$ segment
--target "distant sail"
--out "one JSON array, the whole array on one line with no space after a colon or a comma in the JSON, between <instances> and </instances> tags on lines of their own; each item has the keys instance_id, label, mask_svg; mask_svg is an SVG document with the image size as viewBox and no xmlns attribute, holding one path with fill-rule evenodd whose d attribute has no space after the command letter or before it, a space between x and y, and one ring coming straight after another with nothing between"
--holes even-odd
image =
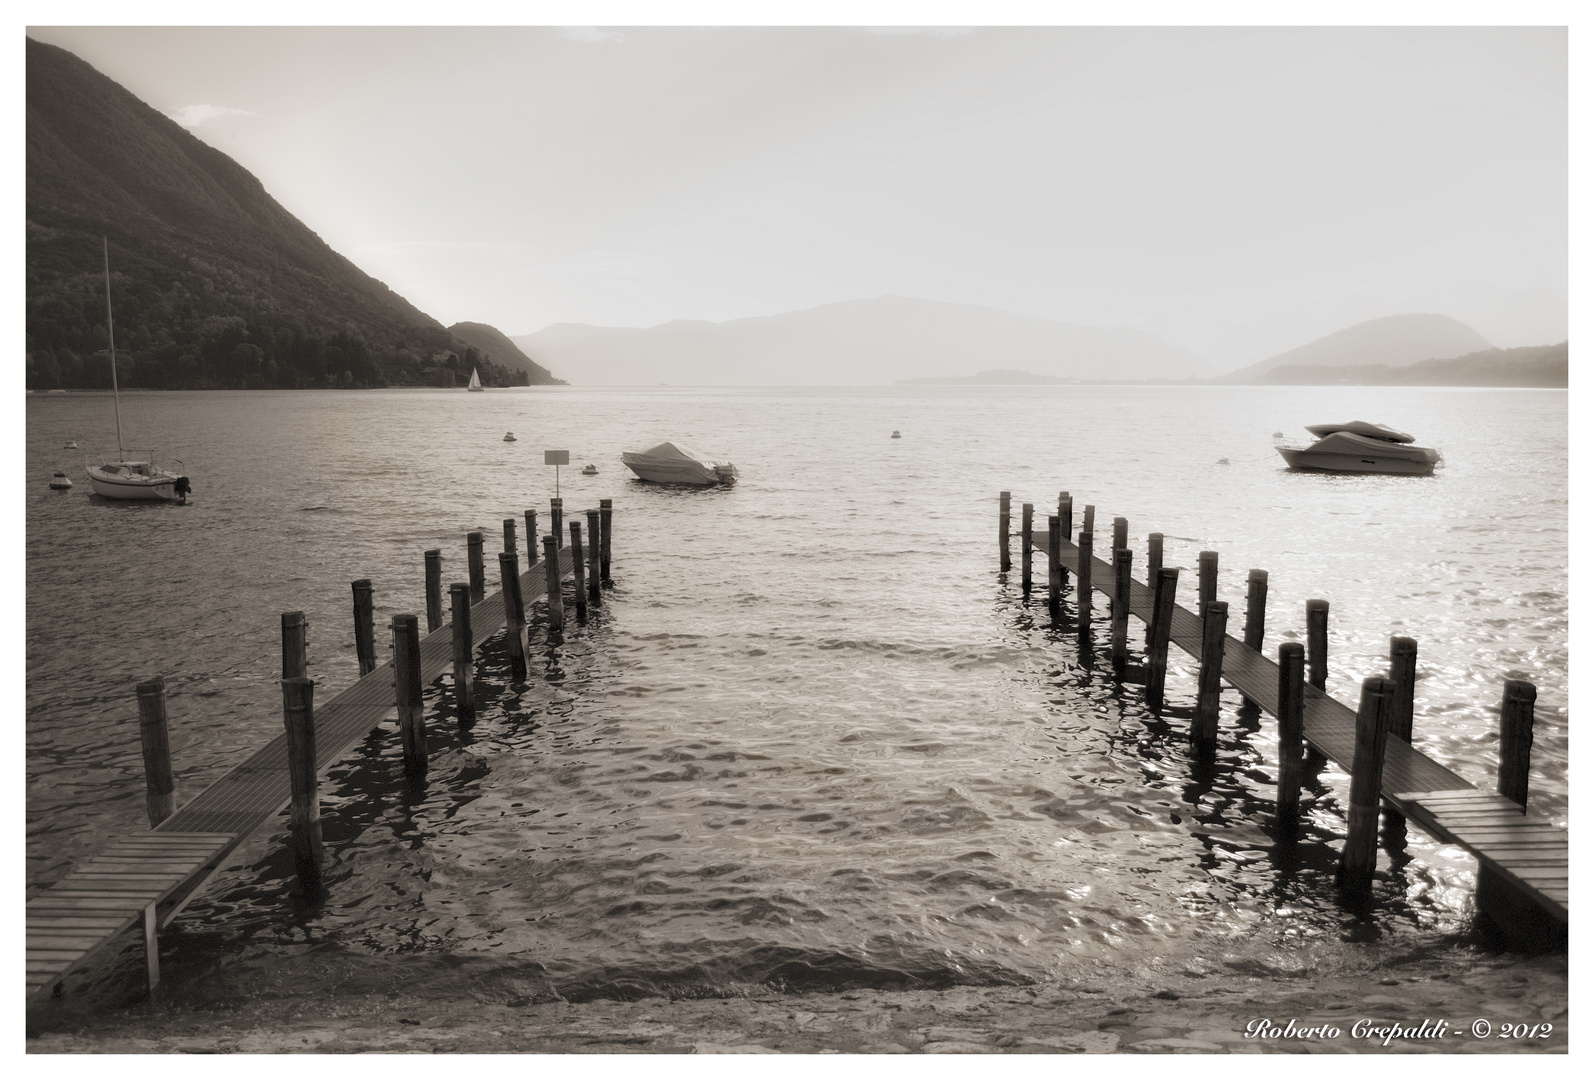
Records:
<instances>
[{"instance_id":1,"label":"distant sail","mask_svg":"<svg viewBox=\"0 0 1594 1080\"><path fill-rule=\"evenodd\" d=\"M483 391L483 387L480 381L477 369L473 368L472 374L467 389L472 392L479 392Z\"/></svg>"}]
</instances>

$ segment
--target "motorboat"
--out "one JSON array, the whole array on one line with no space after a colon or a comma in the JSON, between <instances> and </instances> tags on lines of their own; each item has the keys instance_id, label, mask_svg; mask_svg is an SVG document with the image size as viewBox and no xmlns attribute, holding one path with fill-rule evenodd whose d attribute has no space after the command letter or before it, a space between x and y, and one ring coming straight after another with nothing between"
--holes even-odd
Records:
<instances>
[{"instance_id":1,"label":"motorboat","mask_svg":"<svg viewBox=\"0 0 1594 1080\"><path fill-rule=\"evenodd\" d=\"M513 442L518 441L512 431L505 434L502 441L509 442Z\"/></svg>"},{"instance_id":2,"label":"motorboat","mask_svg":"<svg viewBox=\"0 0 1594 1080\"><path fill-rule=\"evenodd\" d=\"M483 392L484 388L480 382L478 370L473 367L472 375L466 389L470 392Z\"/></svg>"},{"instance_id":3,"label":"motorboat","mask_svg":"<svg viewBox=\"0 0 1594 1080\"><path fill-rule=\"evenodd\" d=\"M734 482L738 475L735 465L679 443L663 442L644 451L624 452L621 461L641 479L659 483L691 484L700 486Z\"/></svg>"},{"instance_id":4,"label":"motorboat","mask_svg":"<svg viewBox=\"0 0 1594 1080\"><path fill-rule=\"evenodd\" d=\"M63 472L55 472L49 483L49 488L53 490L66 490L74 487L72 482Z\"/></svg>"},{"instance_id":5,"label":"motorboat","mask_svg":"<svg viewBox=\"0 0 1594 1080\"><path fill-rule=\"evenodd\" d=\"M1415 437L1385 426L1361 421L1351 421L1347 423L1308 425L1305 430L1317 437L1317 441L1305 447L1280 445L1275 447L1290 468L1311 471L1400 475L1430 475L1443 460L1438 450L1414 446Z\"/></svg>"},{"instance_id":6,"label":"motorboat","mask_svg":"<svg viewBox=\"0 0 1594 1080\"><path fill-rule=\"evenodd\" d=\"M107 312L107 327L117 433L117 452L114 458L107 453L100 465L86 466L93 492L104 498L120 500L176 502L183 505L191 488L187 477L158 467L153 463L153 455L146 451L128 451L123 447L112 315L108 256L108 239L101 238L104 246Z\"/></svg>"},{"instance_id":7,"label":"motorboat","mask_svg":"<svg viewBox=\"0 0 1594 1080\"><path fill-rule=\"evenodd\" d=\"M590 463L581 470L582 474L590 476L599 474L596 465Z\"/></svg>"}]
</instances>

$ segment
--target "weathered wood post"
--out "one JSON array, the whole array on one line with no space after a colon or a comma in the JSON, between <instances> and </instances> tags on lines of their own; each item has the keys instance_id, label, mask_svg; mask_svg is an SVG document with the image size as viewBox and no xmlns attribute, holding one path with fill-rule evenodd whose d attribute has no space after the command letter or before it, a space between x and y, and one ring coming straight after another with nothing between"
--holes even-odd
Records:
<instances>
[{"instance_id":1,"label":"weathered wood post","mask_svg":"<svg viewBox=\"0 0 1594 1080\"><path fill-rule=\"evenodd\" d=\"M537 530L537 512L532 509L523 510L528 560L527 567L529 572L538 562L538 550L539 534Z\"/></svg>"},{"instance_id":2,"label":"weathered wood post","mask_svg":"<svg viewBox=\"0 0 1594 1080\"><path fill-rule=\"evenodd\" d=\"M425 593L427 624L427 630L429 634L436 631L442 624L442 555L440 549L430 549L425 552Z\"/></svg>"},{"instance_id":3,"label":"weathered wood post","mask_svg":"<svg viewBox=\"0 0 1594 1080\"><path fill-rule=\"evenodd\" d=\"M1032 590L1033 538L1034 504L1025 502L1021 507L1021 585L1024 596L1028 597Z\"/></svg>"},{"instance_id":4,"label":"weathered wood post","mask_svg":"<svg viewBox=\"0 0 1594 1080\"><path fill-rule=\"evenodd\" d=\"M1497 789L1502 796L1526 808L1529 789L1529 771L1536 699L1536 687L1530 681L1508 680L1505 684L1501 709L1500 732L1500 755Z\"/></svg>"},{"instance_id":5,"label":"weathered wood post","mask_svg":"<svg viewBox=\"0 0 1594 1080\"><path fill-rule=\"evenodd\" d=\"M601 573L603 582L607 583L611 581L610 572L611 538L612 526L612 499L601 499L599 504L601 521Z\"/></svg>"},{"instance_id":6,"label":"weathered wood post","mask_svg":"<svg viewBox=\"0 0 1594 1080\"><path fill-rule=\"evenodd\" d=\"M511 517L503 519L504 546L503 551L512 553L517 552L517 544L516 533L517 523L515 518Z\"/></svg>"},{"instance_id":7,"label":"weathered wood post","mask_svg":"<svg viewBox=\"0 0 1594 1080\"><path fill-rule=\"evenodd\" d=\"M1060 609L1062 588L1061 547L1061 527L1059 515L1049 515L1048 520L1048 545L1047 554L1048 576L1048 603L1054 618Z\"/></svg>"},{"instance_id":8,"label":"weathered wood post","mask_svg":"<svg viewBox=\"0 0 1594 1080\"><path fill-rule=\"evenodd\" d=\"M550 499L551 515L551 535L556 539L556 548L562 541L563 531L563 504L562 497L554 497Z\"/></svg>"},{"instance_id":9,"label":"weathered wood post","mask_svg":"<svg viewBox=\"0 0 1594 1080\"><path fill-rule=\"evenodd\" d=\"M483 553L483 534L479 531L472 531L467 534L467 550L470 598L473 604L481 602L485 596L485 571Z\"/></svg>"},{"instance_id":10,"label":"weathered wood post","mask_svg":"<svg viewBox=\"0 0 1594 1080\"><path fill-rule=\"evenodd\" d=\"M588 545L587 552L587 592L589 605L595 608L602 605L601 574L601 536L600 513L599 509L588 509L585 513L588 525L587 534Z\"/></svg>"},{"instance_id":11,"label":"weathered wood post","mask_svg":"<svg viewBox=\"0 0 1594 1080\"><path fill-rule=\"evenodd\" d=\"M175 812L175 785L168 729L164 678L159 676L136 685L140 716L140 736L146 783L146 807L152 829Z\"/></svg>"},{"instance_id":12,"label":"weathered wood post","mask_svg":"<svg viewBox=\"0 0 1594 1080\"><path fill-rule=\"evenodd\" d=\"M1196 709L1191 731L1192 741L1204 747L1215 746L1217 741L1222 669L1228 610L1227 602L1213 600L1207 603L1204 614Z\"/></svg>"},{"instance_id":13,"label":"weathered wood post","mask_svg":"<svg viewBox=\"0 0 1594 1080\"><path fill-rule=\"evenodd\" d=\"M352 582L353 600L354 634L360 674L362 678L376 668L375 656L372 585L370 579L360 579Z\"/></svg>"},{"instance_id":14,"label":"weathered wood post","mask_svg":"<svg viewBox=\"0 0 1594 1080\"><path fill-rule=\"evenodd\" d=\"M473 657L474 649L471 619L471 590L467 583L456 582L450 584L453 671L457 719L463 724L475 718L473 686Z\"/></svg>"},{"instance_id":15,"label":"weathered wood post","mask_svg":"<svg viewBox=\"0 0 1594 1080\"><path fill-rule=\"evenodd\" d=\"M557 539L552 535L546 535L543 539L548 615L547 631L550 637L562 634L564 619L560 565Z\"/></svg>"},{"instance_id":16,"label":"weathered wood post","mask_svg":"<svg viewBox=\"0 0 1594 1080\"><path fill-rule=\"evenodd\" d=\"M1077 536L1078 562L1076 589L1076 608L1081 634L1087 634L1093 606L1092 571L1093 547L1093 533L1087 529L1082 529Z\"/></svg>"},{"instance_id":17,"label":"weathered wood post","mask_svg":"<svg viewBox=\"0 0 1594 1080\"><path fill-rule=\"evenodd\" d=\"M1417 643L1413 638L1396 636L1391 638L1390 653L1390 677L1394 695L1391 710L1390 735L1401 739L1409 744L1413 735L1414 713L1414 700L1417 654Z\"/></svg>"},{"instance_id":18,"label":"weathered wood post","mask_svg":"<svg viewBox=\"0 0 1594 1080\"><path fill-rule=\"evenodd\" d=\"M1113 518L1112 543L1114 551L1128 547L1128 526L1127 519L1121 516Z\"/></svg>"},{"instance_id":19,"label":"weathered wood post","mask_svg":"<svg viewBox=\"0 0 1594 1080\"><path fill-rule=\"evenodd\" d=\"M286 743L290 784L290 825L296 872L302 890L306 895L317 896L322 892L323 843L319 808L313 697L314 682L306 678L290 678L282 681Z\"/></svg>"},{"instance_id":20,"label":"weathered wood post","mask_svg":"<svg viewBox=\"0 0 1594 1080\"><path fill-rule=\"evenodd\" d=\"M1159 575L1163 565L1163 533L1150 533L1147 539L1147 562L1146 583L1153 593L1153 612L1156 604L1155 598L1159 580ZM1150 642L1151 626L1149 619L1146 628L1146 640Z\"/></svg>"},{"instance_id":21,"label":"weathered wood post","mask_svg":"<svg viewBox=\"0 0 1594 1080\"><path fill-rule=\"evenodd\" d=\"M395 685L395 699L406 775L416 778L424 777L428 770L418 619L414 614L395 614L390 622L393 639Z\"/></svg>"},{"instance_id":22,"label":"weathered wood post","mask_svg":"<svg viewBox=\"0 0 1594 1080\"><path fill-rule=\"evenodd\" d=\"M1321 599L1308 599L1306 603L1308 682L1319 690L1325 689L1327 666L1326 658L1329 602Z\"/></svg>"},{"instance_id":23,"label":"weathered wood post","mask_svg":"<svg viewBox=\"0 0 1594 1080\"><path fill-rule=\"evenodd\" d=\"M1127 667L1127 639L1130 608L1132 551L1126 547L1119 547L1113 551L1115 578L1111 614L1111 662L1116 675L1122 677Z\"/></svg>"},{"instance_id":24,"label":"weathered wood post","mask_svg":"<svg viewBox=\"0 0 1594 1080\"><path fill-rule=\"evenodd\" d=\"M569 524L576 612L578 624L586 624L588 609L588 598L585 577L586 554L582 542L582 524L573 519Z\"/></svg>"},{"instance_id":25,"label":"weathered wood post","mask_svg":"<svg viewBox=\"0 0 1594 1080\"><path fill-rule=\"evenodd\" d=\"M1179 568L1159 568L1155 586L1153 614L1148 631L1146 701L1153 714L1160 715L1163 705L1168 655Z\"/></svg>"},{"instance_id":26,"label":"weathered wood post","mask_svg":"<svg viewBox=\"0 0 1594 1080\"><path fill-rule=\"evenodd\" d=\"M1389 727L1392 690L1389 680L1379 677L1369 677L1363 681L1361 700L1356 719L1356 738L1352 764L1350 802L1347 811L1347 831L1337 876L1339 884L1350 892L1365 893L1370 890L1377 859L1377 839L1382 771Z\"/></svg>"},{"instance_id":27,"label":"weathered wood post","mask_svg":"<svg viewBox=\"0 0 1594 1080\"><path fill-rule=\"evenodd\" d=\"M1060 523L1060 540L1065 543L1070 542L1073 535L1073 506L1071 494L1065 491L1059 493L1059 506L1058 515ZM1059 566L1060 578L1060 592L1062 587L1066 587L1067 579L1066 571Z\"/></svg>"},{"instance_id":28,"label":"weathered wood post","mask_svg":"<svg viewBox=\"0 0 1594 1080\"><path fill-rule=\"evenodd\" d=\"M1197 614L1204 619L1208 604L1216 600L1216 594L1218 563L1218 553L1213 551L1203 551L1198 554L1197 565L1198 581Z\"/></svg>"},{"instance_id":29,"label":"weathered wood post","mask_svg":"<svg viewBox=\"0 0 1594 1080\"><path fill-rule=\"evenodd\" d=\"M1268 586L1268 572L1260 569L1250 569L1247 576L1247 597L1243 644L1254 650L1261 652L1265 634L1265 617Z\"/></svg>"},{"instance_id":30,"label":"weathered wood post","mask_svg":"<svg viewBox=\"0 0 1594 1080\"><path fill-rule=\"evenodd\" d=\"M508 650L512 677L515 681L524 681L527 677L527 631L518 570L518 551L510 550L498 554Z\"/></svg>"},{"instance_id":31,"label":"weathered wood post","mask_svg":"<svg viewBox=\"0 0 1594 1080\"><path fill-rule=\"evenodd\" d=\"M1094 526L1095 506L1092 504L1087 504L1084 508L1083 516L1080 527L1080 532L1084 533L1088 532L1093 534Z\"/></svg>"},{"instance_id":32,"label":"weathered wood post","mask_svg":"<svg viewBox=\"0 0 1594 1080\"><path fill-rule=\"evenodd\" d=\"M307 676L307 625L303 611L281 613L282 649L282 678L301 678Z\"/></svg>"},{"instance_id":33,"label":"weathered wood post","mask_svg":"<svg viewBox=\"0 0 1594 1080\"><path fill-rule=\"evenodd\" d=\"M998 528L1000 559L999 566L1001 572L1006 573L1011 569L1010 544L1010 525L1011 491L1002 491L999 495L999 524Z\"/></svg>"},{"instance_id":34,"label":"weathered wood post","mask_svg":"<svg viewBox=\"0 0 1594 1080\"><path fill-rule=\"evenodd\" d=\"M1304 648L1301 642L1281 642L1278 651L1278 762L1276 808L1276 823L1281 838L1292 838L1299 832L1299 802L1302 774L1304 680L1305 663Z\"/></svg>"}]
</instances>

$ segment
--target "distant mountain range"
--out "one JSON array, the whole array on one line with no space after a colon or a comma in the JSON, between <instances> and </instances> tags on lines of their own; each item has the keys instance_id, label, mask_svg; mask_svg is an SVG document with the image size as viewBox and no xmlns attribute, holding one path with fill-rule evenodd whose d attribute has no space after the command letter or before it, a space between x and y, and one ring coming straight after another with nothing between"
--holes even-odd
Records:
<instances>
[{"instance_id":1,"label":"distant mountain range","mask_svg":"<svg viewBox=\"0 0 1594 1080\"><path fill-rule=\"evenodd\" d=\"M1262 377L1276 368L1287 366L1331 368L1349 365L1384 365L1394 367L1431 359L1455 357L1493 347L1477 331L1452 317L1436 314L1407 314L1374 319L1331 333L1311 342L1219 377L1216 382L1241 384L1265 381Z\"/></svg>"},{"instance_id":2,"label":"distant mountain range","mask_svg":"<svg viewBox=\"0 0 1594 1080\"><path fill-rule=\"evenodd\" d=\"M885 295L872 299L840 302L782 314L718 323L679 321L644 329L561 323L512 339L537 363L566 373L573 382L597 385L705 384L818 385L882 384L908 378L957 376L992 363L1024 367L1047 377L1082 379L1180 379L1212 373L1210 362L1141 331L1085 327L988 308Z\"/></svg>"},{"instance_id":3,"label":"distant mountain range","mask_svg":"<svg viewBox=\"0 0 1594 1080\"><path fill-rule=\"evenodd\" d=\"M1271 385L1372 385L1566 388L1568 384L1568 342L1553 345L1483 350L1452 359L1430 359L1407 365L1280 365L1253 381Z\"/></svg>"},{"instance_id":4,"label":"distant mountain range","mask_svg":"<svg viewBox=\"0 0 1594 1080\"><path fill-rule=\"evenodd\" d=\"M490 325L472 322L461 322L448 327L448 331L458 340L475 349L485 362L525 372L533 385L565 384L565 380L554 378L548 370L530 359L506 336Z\"/></svg>"},{"instance_id":5,"label":"distant mountain range","mask_svg":"<svg viewBox=\"0 0 1594 1080\"><path fill-rule=\"evenodd\" d=\"M273 199L252 174L70 53L29 38L26 43L26 378L29 389L109 386L102 237L109 239L119 380L123 386L162 388L430 385L461 385L475 366L489 386L553 380L537 365L516 365L507 351L495 362L337 253Z\"/></svg>"}]
</instances>

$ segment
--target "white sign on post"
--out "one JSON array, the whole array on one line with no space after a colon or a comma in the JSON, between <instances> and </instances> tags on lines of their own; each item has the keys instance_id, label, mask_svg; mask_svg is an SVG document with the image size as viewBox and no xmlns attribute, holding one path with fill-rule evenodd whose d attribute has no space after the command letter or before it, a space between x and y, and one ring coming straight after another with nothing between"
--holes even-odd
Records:
<instances>
[{"instance_id":1,"label":"white sign on post","mask_svg":"<svg viewBox=\"0 0 1594 1080\"><path fill-rule=\"evenodd\" d=\"M569 464L569 450L545 450L545 465L554 465L556 469L556 497L559 497L559 477L558 466Z\"/></svg>"}]
</instances>

